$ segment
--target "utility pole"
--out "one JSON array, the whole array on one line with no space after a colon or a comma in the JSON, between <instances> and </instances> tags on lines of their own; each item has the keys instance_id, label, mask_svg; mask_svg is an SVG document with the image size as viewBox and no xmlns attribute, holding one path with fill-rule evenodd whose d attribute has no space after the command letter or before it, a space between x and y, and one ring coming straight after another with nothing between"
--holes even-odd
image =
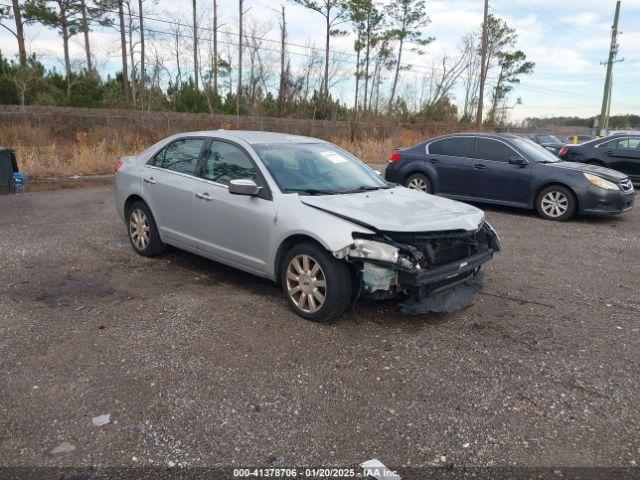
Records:
<instances>
[{"instance_id":1,"label":"utility pole","mask_svg":"<svg viewBox=\"0 0 640 480\"><path fill-rule=\"evenodd\" d=\"M244 0L239 0L239 37L238 70L238 74L236 110L236 115L240 116L240 108L242 88L242 64L243 42L243 6Z\"/></svg>"},{"instance_id":2,"label":"utility pole","mask_svg":"<svg viewBox=\"0 0 640 480\"><path fill-rule=\"evenodd\" d=\"M282 4L281 37L281 52L280 65L280 80L278 100L278 114L282 116L284 113L284 105L287 83L287 78L285 65L286 57L286 42L287 34L286 27L285 6Z\"/></svg>"},{"instance_id":3,"label":"utility pole","mask_svg":"<svg viewBox=\"0 0 640 480\"><path fill-rule=\"evenodd\" d=\"M609 115L611 99L612 83L612 71L613 63L622 61L625 59L616 60L619 46L617 42L618 33L618 25L621 1L617 0L614 18L614 22L612 28L611 40L608 61L603 65L606 65L606 76L603 97L600 119L600 136L604 136L608 130L609 122Z\"/></svg>"},{"instance_id":4,"label":"utility pole","mask_svg":"<svg viewBox=\"0 0 640 480\"><path fill-rule=\"evenodd\" d=\"M488 20L489 0L484 0L484 15L482 36L481 57L481 66L480 79L479 94L476 118L476 128L478 131L482 130L483 118L483 107L485 83L487 72L486 60L488 44Z\"/></svg>"}]
</instances>

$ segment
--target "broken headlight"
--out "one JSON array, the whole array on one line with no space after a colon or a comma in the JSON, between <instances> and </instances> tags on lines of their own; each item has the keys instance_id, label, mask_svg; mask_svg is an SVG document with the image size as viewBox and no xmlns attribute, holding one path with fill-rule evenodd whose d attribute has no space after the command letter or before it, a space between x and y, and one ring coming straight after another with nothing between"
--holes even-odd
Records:
<instances>
[{"instance_id":1,"label":"broken headlight","mask_svg":"<svg viewBox=\"0 0 640 480\"><path fill-rule=\"evenodd\" d=\"M399 249L391 245L385 243L363 239L355 239L354 243L349 252L349 257L353 258L357 258L375 260L384 262L397 263L399 258Z\"/></svg>"}]
</instances>

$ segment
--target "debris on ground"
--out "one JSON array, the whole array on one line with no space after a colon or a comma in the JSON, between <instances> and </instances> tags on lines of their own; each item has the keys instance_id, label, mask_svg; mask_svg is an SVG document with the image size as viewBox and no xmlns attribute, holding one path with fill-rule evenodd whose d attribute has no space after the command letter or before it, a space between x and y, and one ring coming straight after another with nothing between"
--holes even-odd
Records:
<instances>
[{"instance_id":1,"label":"debris on ground","mask_svg":"<svg viewBox=\"0 0 640 480\"><path fill-rule=\"evenodd\" d=\"M110 415L111 414L107 414L98 416L92 418L92 422L94 426L99 427L103 426L110 423L111 422Z\"/></svg>"},{"instance_id":2,"label":"debris on ground","mask_svg":"<svg viewBox=\"0 0 640 480\"><path fill-rule=\"evenodd\" d=\"M66 441L64 441L56 447L55 448L51 450L51 454L57 455L56 454L68 453L75 450L76 448L75 446L70 443Z\"/></svg>"}]
</instances>

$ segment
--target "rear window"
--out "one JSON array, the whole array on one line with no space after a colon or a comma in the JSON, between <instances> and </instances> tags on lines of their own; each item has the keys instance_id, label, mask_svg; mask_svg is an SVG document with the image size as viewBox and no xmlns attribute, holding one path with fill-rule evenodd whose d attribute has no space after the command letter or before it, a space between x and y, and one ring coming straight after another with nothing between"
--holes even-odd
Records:
<instances>
[{"instance_id":1,"label":"rear window","mask_svg":"<svg viewBox=\"0 0 640 480\"><path fill-rule=\"evenodd\" d=\"M474 137L453 137L451 138L447 138L435 141L429 144L428 151L431 154L452 156L465 157L471 157L473 152Z\"/></svg>"}]
</instances>

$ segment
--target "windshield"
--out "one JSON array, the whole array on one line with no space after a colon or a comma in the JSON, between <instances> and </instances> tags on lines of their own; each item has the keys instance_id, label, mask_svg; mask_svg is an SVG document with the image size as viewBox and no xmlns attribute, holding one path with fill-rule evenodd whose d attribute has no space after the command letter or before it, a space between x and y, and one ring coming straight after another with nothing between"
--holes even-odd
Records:
<instances>
[{"instance_id":1,"label":"windshield","mask_svg":"<svg viewBox=\"0 0 640 480\"><path fill-rule=\"evenodd\" d=\"M558 144L562 143L558 138L552 135L542 135L537 137L541 144L542 143Z\"/></svg>"},{"instance_id":2,"label":"windshield","mask_svg":"<svg viewBox=\"0 0 640 480\"><path fill-rule=\"evenodd\" d=\"M329 143L278 143L253 145L255 150L282 192L286 193L295 192L305 194L335 194L372 190L391 187L373 171L347 152Z\"/></svg>"},{"instance_id":3,"label":"windshield","mask_svg":"<svg viewBox=\"0 0 640 480\"><path fill-rule=\"evenodd\" d=\"M528 139L520 138L516 138L511 141L525 156L528 160L538 163L552 163L562 161L557 157L545 148Z\"/></svg>"}]
</instances>

